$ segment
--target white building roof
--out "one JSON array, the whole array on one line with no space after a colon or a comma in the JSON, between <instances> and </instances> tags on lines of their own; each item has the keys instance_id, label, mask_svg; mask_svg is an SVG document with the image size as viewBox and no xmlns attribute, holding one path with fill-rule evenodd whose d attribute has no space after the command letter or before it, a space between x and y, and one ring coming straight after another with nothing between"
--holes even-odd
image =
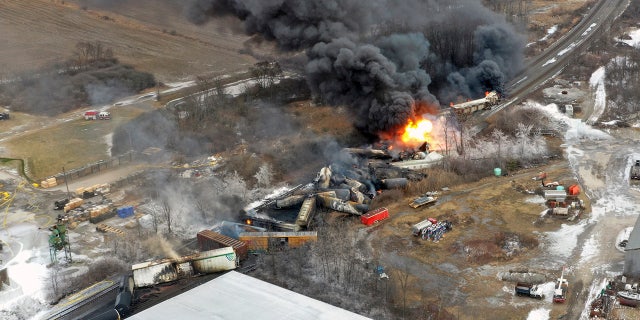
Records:
<instances>
[{"instance_id":1,"label":"white building roof","mask_svg":"<svg viewBox=\"0 0 640 320\"><path fill-rule=\"evenodd\" d=\"M127 319L137 320L188 319L251 319L272 320L324 319L328 320L341 319L370 319L365 317L266 282L234 271L225 274L197 287L129 317Z\"/></svg>"},{"instance_id":2,"label":"white building roof","mask_svg":"<svg viewBox=\"0 0 640 320\"><path fill-rule=\"evenodd\" d=\"M640 216L636 221L635 225L629 236L627 245L625 247L625 251L635 250L640 249Z\"/></svg>"}]
</instances>

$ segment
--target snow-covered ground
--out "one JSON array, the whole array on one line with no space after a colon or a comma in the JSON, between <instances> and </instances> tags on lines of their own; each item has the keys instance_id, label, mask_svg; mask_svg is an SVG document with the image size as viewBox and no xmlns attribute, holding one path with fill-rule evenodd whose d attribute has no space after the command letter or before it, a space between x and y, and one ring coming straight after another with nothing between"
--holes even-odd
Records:
<instances>
[{"instance_id":1,"label":"snow-covered ground","mask_svg":"<svg viewBox=\"0 0 640 320\"><path fill-rule=\"evenodd\" d=\"M629 37L630 35L631 39L616 39L617 41L622 42L634 47L639 47L640 45L640 29L635 29L629 32Z\"/></svg>"},{"instance_id":2,"label":"snow-covered ground","mask_svg":"<svg viewBox=\"0 0 640 320\"><path fill-rule=\"evenodd\" d=\"M629 188L628 169L635 159L640 159L640 148L636 148L637 142L615 138L609 133L593 128L589 124L597 122L606 108L607 97L604 82L606 76L605 67L600 67L592 75L589 82L594 94L593 112L585 123L579 119L570 118L559 112L556 104L543 105L532 102L527 103L544 111L559 125L566 127L564 138L565 154L585 193L591 199L591 212L574 223L563 223L558 231L544 233L542 246L549 255L539 260L557 268L562 265L568 265L569 276L575 281L582 280L590 290L584 306L586 310L593 299L595 299L607 280L621 271L621 252L615 249L620 241L627 238L631 228L629 224L633 222L637 216L636 206L638 195ZM550 319L550 309L538 308L530 311L528 319ZM588 312L583 312L579 319L588 319ZM640 32L636 35L640 41Z\"/></svg>"},{"instance_id":3,"label":"snow-covered ground","mask_svg":"<svg viewBox=\"0 0 640 320\"><path fill-rule=\"evenodd\" d=\"M542 42L548 40L552 35L556 33L558 29L558 25L554 25L548 29L547 28L547 32L544 37L543 37L536 41L528 43L526 46L528 47L538 42Z\"/></svg>"}]
</instances>

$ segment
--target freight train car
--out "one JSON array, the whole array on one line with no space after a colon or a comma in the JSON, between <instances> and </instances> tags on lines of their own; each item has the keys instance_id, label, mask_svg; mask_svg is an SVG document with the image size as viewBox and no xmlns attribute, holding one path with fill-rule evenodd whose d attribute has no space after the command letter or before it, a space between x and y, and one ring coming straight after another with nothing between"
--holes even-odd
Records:
<instances>
[{"instance_id":1,"label":"freight train car","mask_svg":"<svg viewBox=\"0 0 640 320\"><path fill-rule=\"evenodd\" d=\"M484 98L469 101L458 104L452 104L451 107L455 113L459 115L464 114L470 114L476 111L480 110L489 109L494 105L498 104L499 100L499 96L497 92L493 91L486 93Z\"/></svg>"},{"instance_id":2,"label":"freight train car","mask_svg":"<svg viewBox=\"0 0 640 320\"><path fill-rule=\"evenodd\" d=\"M263 252L273 250L280 250L286 248L296 248L310 241L317 241L317 231L306 231L304 232L257 232L241 233L239 237L240 240L246 242L250 251L256 251Z\"/></svg>"},{"instance_id":3,"label":"freight train car","mask_svg":"<svg viewBox=\"0 0 640 320\"><path fill-rule=\"evenodd\" d=\"M140 288L178 280L182 278L187 278L195 274L204 274L232 270L238 266L238 260L235 251L230 247L223 248L202 252L192 255L180 257L172 259L164 259L136 264L132 266L134 284L136 288Z\"/></svg>"},{"instance_id":4,"label":"freight train car","mask_svg":"<svg viewBox=\"0 0 640 320\"><path fill-rule=\"evenodd\" d=\"M296 219L296 224L302 227L308 227L315 213L316 209L316 197L307 197L302 203L300 210Z\"/></svg>"},{"instance_id":5,"label":"freight train car","mask_svg":"<svg viewBox=\"0 0 640 320\"><path fill-rule=\"evenodd\" d=\"M361 222L366 225L369 226L380 221L388 218L389 217L389 213L387 208L383 207L381 207L368 212L365 214L361 216Z\"/></svg>"},{"instance_id":6,"label":"freight train car","mask_svg":"<svg viewBox=\"0 0 640 320\"><path fill-rule=\"evenodd\" d=\"M197 240L200 251L206 251L214 249L218 249L226 247L232 247L239 259L242 261L246 260L248 256L248 248L246 243L242 241L238 240L210 230L202 230L197 235Z\"/></svg>"}]
</instances>

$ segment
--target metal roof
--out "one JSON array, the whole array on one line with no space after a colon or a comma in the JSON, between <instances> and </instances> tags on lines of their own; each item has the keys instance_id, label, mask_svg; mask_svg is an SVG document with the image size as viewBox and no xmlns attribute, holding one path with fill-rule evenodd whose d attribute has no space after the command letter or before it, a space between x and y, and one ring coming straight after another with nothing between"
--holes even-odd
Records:
<instances>
[{"instance_id":1,"label":"metal roof","mask_svg":"<svg viewBox=\"0 0 640 320\"><path fill-rule=\"evenodd\" d=\"M625 248L625 251L640 249L640 216L636 221L635 225L629 236L628 242Z\"/></svg>"},{"instance_id":2,"label":"metal roof","mask_svg":"<svg viewBox=\"0 0 640 320\"><path fill-rule=\"evenodd\" d=\"M291 320L320 319L324 320L345 319L370 319L357 314L311 298L249 276L233 271L231 271L195 288L133 315L126 319L139 320L188 319L232 319Z\"/></svg>"}]
</instances>

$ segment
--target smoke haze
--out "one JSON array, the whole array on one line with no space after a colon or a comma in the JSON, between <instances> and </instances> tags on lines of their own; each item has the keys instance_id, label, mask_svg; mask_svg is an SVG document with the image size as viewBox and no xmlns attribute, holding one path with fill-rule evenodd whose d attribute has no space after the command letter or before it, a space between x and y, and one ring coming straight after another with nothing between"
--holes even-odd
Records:
<instances>
[{"instance_id":1,"label":"smoke haze","mask_svg":"<svg viewBox=\"0 0 640 320\"><path fill-rule=\"evenodd\" d=\"M503 18L482 6L478 0L451 1L389 0L360 1L356 0L333 0L311 1L282 0L193 0L186 9L187 17L196 24L205 24L211 17L234 16L240 20L247 34L274 41L281 51L306 51L307 59L305 70L309 87L316 97L330 104L350 106L358 128L367 133L372 134L398 129L410 119L425 112L422 107L444 104L459 98L476 98L491 89L504 94L504 84L521 68L523 40Z\"/></svg>"}]
</instances>

